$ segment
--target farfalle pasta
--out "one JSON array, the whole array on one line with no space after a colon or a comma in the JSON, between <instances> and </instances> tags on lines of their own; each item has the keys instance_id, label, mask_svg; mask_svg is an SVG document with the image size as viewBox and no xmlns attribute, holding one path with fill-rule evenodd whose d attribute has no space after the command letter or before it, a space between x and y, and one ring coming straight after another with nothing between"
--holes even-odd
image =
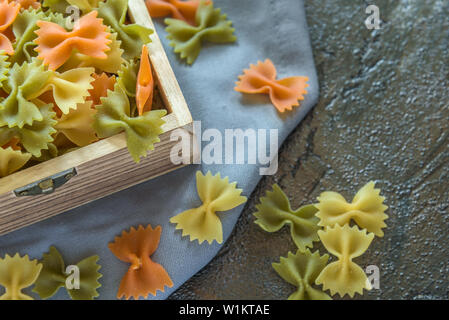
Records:
<instances>
[{"instance_id":1,"label":"farfalle pasta","mask_svg":"<svg viewBox=\"0 0 449 320\"><path fill-rule=\"evenodd\" d=\"M170 41L170 45L174 48L174 53L179 53L181 58L186 60L188 64L192 64L198 56L201 50L201 45L203 41L218 43L224 43L235 42L237 38L234 34L234 29L231 21L227 20L226 15L221 13L220 9L214 7L212 3L207 4L204 0L201 1L196 12L195 23L195 27L182 20L168 18L164 20L167 25L166 30L168 34L167 37Z\"/></svg>"},{"instance_id":2,"label":"farfalle pasta","mask_svg":"<svg viewBox=\"0 0 449 320\"><path fill-rule=\"evenodd\" d=\"M150 29L146 28L137 24L126 24L125 22L128 5L128 0L107 0L104 2L100 2L97 10L98 12L98 16L103 19L104 23L112 27L113 30L118 33L118 38L121 42L121 45L124 50L123 55L125 59L129 60L138 56L141 50L143 44L150 42L149 36L154 32Z\"/></svg>"},{"instance_id":3,"label":"farfalle pasta","mask_svg":"<svg viewBox=\"0 0 449 320\"><path fill-rule=\"evenodd\" d=\"M18 252L12 257L6 254L4 258L0 260L0 286L5 287L5 293L0 296L0 300L33 300L33 298L23 293L22 290L32 285L37 279L43 266L36 260L30 260L28 255L21 257Z\"/></svg>"},{"instance_id":4,"label":"farfalle pasta","mask_svg":"<svg viewBox=\"0 0 449 320\"><path fill-rule=\"evenodd\" d=\"M176 224L176 229L182 229L182 236L189 236L191 241L197 240L200 244L206 240L210 245L215 239L219 244L223 242L223 235L222 224L216 213L230 210L246 202L247 198L241 195L243 189L237 189L236 182L229 183L229 177L222 178L218 172L214 177L209 170L206 175L202 175L201 171L197 171L196 176L197 192L203 204L199 207L187 210L171 218L170 222Z\"/></svg>"},{"instance_id":5,"label":"farfalle pasta","mask_svg":"<svg viewBox=\"0 0 449 320\"><path fill-rule=\"evenodd\" d=\"M34 49L39 53L38 58L43 60L44 65L48 65L50 69L55 70L62 65L68 60L75 49L81 53L99 59L107 59L106 51L110 50L108 45L111 41L109 38L111 33L107 32L107 27L102 23L102 19L97 18L97 12L93 11L80 18L71 31L67 31L62 27L56 23L45 21L38 21L36 25L40 28L34 32L39 36L34 41L38 46Z\"/></svg>"},{"instance_id":6,"label":"farfalle pasta","mask_svg":"<svg viewBox=\"0 0 449 320\"><path fill-rule=\"evenodd\" d=\"M371 285L365 273L362 268L352 261L355 258L362 255L368 248L374 237L374 233L367 233L366 229L361 230L356 226L351 227L347 224L343 226L337 224L332 227L325 227L327 229L318 231L320 239L328 252L337 257L338 261L331 263L324 268L316 280L316 284L322 284L324 290L330 290L332 296L337 293L342 297L347 293L351 298L356 293L362 294L364 289L371 290Z\"/></svg>"},{"instance_id":7,"label":"farfalle pasta","mask_svg":"<svg viewBox=\"0 0 449 320\"><path fill-rule=\"evenodd\" d=\"M307 91L308 83L307 85L308 78L301 76L292 77L276 80L276 69L273 63L270 59L267 59L263 62L259 61L256 66L251 64L249 69L244 69L244 74L239 76L239 81L236 82L235 90L239 92L251 94L260 93L268 93L273 104L279 112L284 112L287 110L292 110L292 106L299 106L298 100L303 100Z\"/></svg>"},{"instance_id":8,"label":"farfalle pasta","mask_svg":"<svg viewBox=\"0 0 449 320\"><path fill-rule=\"evenodd\" d=\"M150 16L154 18L160 18L169 16L175 19L181 20L186 22L191 25L195 25L195 20L196 12L200 3L200 0L189 0L185 1L177 0L146 0L145 2L149 12Z\"/></svg>"},{"instance_id":9,"label":"farfalle pasta","mask_svg":"<svg viewBox=\"0 0 449 320\"><path fill-rule=\"evenodd\" d=\"M137 77L136 98L137 109L139 116L142 116L145 111L150 111L152 106L153 96L154 83L151 66L149 59L148 53L148 49L144 44L142 51L139 69Z\"/></svg>"},{"instance_id":10,"label":"farfalle pasta","mask_svg":"<svg viewBox=\"0 0 449 320\"><path fill-rule=\"evenodd\" d=\"M318 225L318 218L315 217L317 210L313 205L307 205L294 210L291 207L289 199L277 184L273 184L273 191L267 191L265 197L261 197L260 204L256 205L257 210L253 215L258 219L254 222L267 232L275 232L282 228L285 224L289 225L292 238L297 247L303 251L308 247L313 247L313 242L319 240L317 232L320 228Z\"/></svg>"},{"instance_id":11,"label":"farfalle pasta","mask_svg":"<svg viewBox=\"0 0 449 320\"><path fill-rule=\"evenodd\" d=\"M153 98L154 82L146 44L151 41L149 36L154 30L135 24L130 24L127 19L128 5L127 0L46 0L41 2L34 0L0 0L0 33L6 36L8 46L6 52L0 45L0 117L1 177L30 165L50 159L118 133L125 132L128 148L133 159L137 162L158 143L167 110L160 108L159 97ZM76 6L82 10L79 20L70 27L72 17L67 15L69 6ZM17 149L9 148L9 140L16 141ZM151 111L155 99L155 108Z\"/></svg>"},{"instance_id":12,"label":"farfalle pasta","mask_svg":"<svg viewBox=\"0 0 449 320\"><path fill-rule=\"evenodd\" d=\"M123 231L120 237L115 237L114 242L108 244L108 246L112 253L120 260L131 264L127 272L121 281L117 296L120 300L123 296L125 299L145 297L149 294L156 295L157 291L165 291L165 286L172 287L173 283L170 277L164 267L153 261L150 257L157 250L159 243L162 230L160 226L153 228L150 224L145 229L142 225L136 229L132 227L129 232Z\"/></svg>"},{"instance_id":13,"label":"farfalle pasta","mask_svg":"<svg viewBox=\"0 0 449 320\"><path fill-rule=\"evenodd\" d=\"M329 258L330 257L326 254L321 257L318 251L311 253L307 248L303 253L300 249L294 254L290 251L287 257L281 257L279 263L273 263L272 265L274 269L284 280L298 288L295 292L288 297L289 300L332 300L325 292L313 287L318 276L326 265Z\"/></svg>"},{"instance_id":14,"label":"farfalle pasta","mask_svg":"<svg viewBox=\"0 0 449 320\"><path fill-rule=\"evenodd\" d=\"M389 217L384 212L388 207L383 204L385 198L380 195L380 189L375 189L375 184L372 180L358 191L351 203L348 203L343 196L335 192L323 192L318 198L319 203L315 205L318 210L316 216L320 219L319 226L332 226L336 224L346 224L353 220L362 228L367 229L368 232L371 232L380 237L384 235L382 228L386 227L384 220Z\"/></svg>"},{"instance_id":15,"label":"farfalle pasta","mask_svg":"<svg viewBox=\"0 0 449 320\"><path fill-rule=\"evenodd\" d=\"M5 126L12 127L17 126L21 129L25 124L32 125L34 121L42 121L43 117L37 105L31 98L45 86L52 73L44 68L44 67L38 60L34 59L31 63L25 62L22 65L14 64L10 70L8 79L3 83L3 90L8 93L8 96L0 102L0 127Z\"/></svg>"},{"instance_id":16,"label":"farfalle pasta","mask_svg":"<svg viewBox=\"0 0 449 320\"><path fill-rule=\"evenodd\" d=\"M41 261L42 269L36 281L33 291L39 295L42 299L47 299L56 294L61 287L65 287L68 293L73 300L92 300L100 295L96 290L102 285L97 281L103 276L97 271L102 267L98 264L99 256L94 255L84 259L75 265L79 271L79 287L77 288L70 289L66 287L66 280L68 276L65 263L59 251L53 246L51 246L48 253L45 253Z\"/></svg>"},{"instance_id":17,"label":"farfalle pasta","mask_svg":"<svg viewBox=\"0 0 449 320\"><path fill-rule=\"evenodd\" d=\"M0 3L0 49L6 52L7 54L12 55L14 51L11 41L5 33L8 27L13 23L17 16L20 10L20 5L15 2L9 2L6 0L1 0Z\"/></svg>"}]
</instances>

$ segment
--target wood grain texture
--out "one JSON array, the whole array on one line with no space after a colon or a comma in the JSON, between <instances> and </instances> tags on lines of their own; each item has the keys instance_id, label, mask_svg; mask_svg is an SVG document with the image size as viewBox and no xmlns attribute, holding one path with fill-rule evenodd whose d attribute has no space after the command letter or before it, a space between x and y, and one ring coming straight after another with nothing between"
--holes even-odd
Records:
<instances>
[{"instance_id":1,"label":"wood grain texture","mask_svg":"<svg viewBox=\"0 0 449 320\"><path fill-rule=\"evenodd\" d=\"M170 140L170 135L173 130L180 128L192 136L191 124L192 120L191 115L182 93L157 34L154 32L151 36L152 42L148 45L150 57L155 76L155 80L169 114L163 118L166 122L162 127L164 133L160 136L161 142L156 144L154 150L138 164L134 163L126 148L126 138L124 133L119 134L34 166L0 179L0 234L4 234L39 221L145 181L183 166L173 164L170 160L170 149L178 142ZM14 190L72 168L77 168L77 175L53 193L45 195L21 197L15 197ZM129 12L131 19L137 23L155 29L143 0L129 0Z\"/></svg>"}]
</instances>

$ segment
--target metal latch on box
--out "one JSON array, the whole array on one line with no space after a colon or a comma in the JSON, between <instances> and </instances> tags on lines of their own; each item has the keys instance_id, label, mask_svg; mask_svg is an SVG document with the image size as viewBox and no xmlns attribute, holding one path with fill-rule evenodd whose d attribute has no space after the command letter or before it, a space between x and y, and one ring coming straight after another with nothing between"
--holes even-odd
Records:
<instances>
[{"instance_id":1,"label":"metal latch on box","mask_svg":"<svg viewBox=\"0 0 449 320\"><path fill-rule=\"evenodd\" d=\"M44 194L50 194L54 192L58 188L63 185L72 178L78 174L75 168L73 168L68 170L58 173L52 176L38 181L17 189L14 192L17 197L22 196L30 196Z\"/></svg>"}]
</instances>

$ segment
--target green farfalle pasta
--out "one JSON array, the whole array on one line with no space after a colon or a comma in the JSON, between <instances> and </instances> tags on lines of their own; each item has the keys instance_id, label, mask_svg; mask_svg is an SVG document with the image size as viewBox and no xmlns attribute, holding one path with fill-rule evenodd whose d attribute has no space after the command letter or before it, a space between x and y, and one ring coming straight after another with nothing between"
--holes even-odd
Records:
<instances>
[{"instance_id":1,"label":"green farfalle pasta","mask_svg":"<svg viewBox=\"0 0 449 320\"><path fill-rule=\"evenodd\" d=\"M260 198L260 204L256 205L257 210L253 215L258 219L254 222L267 232L274 232L279 230L286 224L290 225L291 235L294 242L298 248L304 251L308 247L313 247L313 242L320 240L317 233L320 228L318 225L319 220L315 215L318 210L312 205L303 206L296 210L292 210L289 199L277 184L273 184L273 191L267 191L265 197Z\"/></svg>"},{"instance_id":2,"label":"green farfalle pasta","mask_svg":"<svg viewBox=\"0 0 449 320\"><path fill-rule=\"evenodd\" d=\"M7 61L8 57L8 55L2 50L0 50L0 88L4 87L3 86L3 84L8 78L9 70L10 66L10 62Z\"/></svg>"},{"instance_id":3,"label":"green farfalle pasta","mask_svg":"<svg viewBox=\"0 0 449 320\"><path fill-rule=\"evenodd\" d=\"M298 288L295 292L288 297L289 300L331 300L331 297L324 292L313 287L317 278L326 265L329 258L328 254L321 256L317 250L313 254L307 249L303 252L298 249L295 255L291 252L289 252L287 257L281 257L279 263L273 263L272 266L274 269L284 280Z\"/></svg>"},{"instance_id":4,"label":"green farfalle pasta","mask_svg":"<svg viewBox=\"0 0 449 320\"><path fill-rule=\"evenodd\" d=\"M4 145L10 141L14 137L18 138L20 142L27 152L31 153L34 157L41 157L41 150L48 150L48 144L54 140L52 136L56 131L54 128L57 120L54 120L55 114L52 110L52 104L44 104L38 100L33 101L33 103L38 109L37 109L42 118L41 121L36 120L30 125L26 124L22 127L17 126L10 128L6 126L0 127L0 145Z\"/></svg>"},{"instance_id":5,"label":"green farfalle pasta","mask_svg":"<svg viewBox=\"0 0 449 320\"><path fill-rule=\"evenodd\" d=\"M98 13L98 17L104 19L103 23L110 26L118 35L118 39L122 41L122 47L124 50L123 56L127 61L140 55L142 45L151 41L149 36L154 32L150 29L137 24L125 24L125 22L128 6L128 0L107 0L99 3Z\"/></svg>"},{"instance_id":6,"label":"green farfalle pasta","mask_svg":"<svg viewBox=\"0 0 449 320\"><path fill-rule=\"evenodd\" d=\"M12 127L17 126L21 129L25 124L32 125L34 121L42 121L43 117L38 107L30 98L38 92L45 86L52 75L52 71L46 71L43 65L35 58L31 63L25 62L21 65L15 64L10 70L8 79L4 82L3 89L10 95L0 102L0 126L7 126Z\"/></svg>"},{"instance_id":7,"label":"green farfalle pasta","mask_svg":"<svg viewBox=\"0 0 449 320\"><path fill-rule=\"evenodd\" d=\"M42 299L47 299L51 297L62 287L66 287L66 280L67 276L65 263L59 251L53 246L51 246L48 253L44 254L41 263L43 267L33 289ZM66 289L68 293L73 300L92 300L100 295L96 290L102 285L97 281L103 276L97 271L102 267L98 264L99 256L95 255L82 260L75 265L79 270L79 289Z\"/></svg>"},{"instance_id":8,"label":"green farfalle pasta","mask_svg":"<svg viewBox=\"0 0 449 320\"><path fill-rule=\"evenodd\" d=\"M153 110L145 113L141 116L137 117L131 117L130 112L130 105L129 100L125 92L120 85L116 84L113 91L109 90L107 97L101 97L102 104L96 107L97 113L94 117L94 122L93 126L97 134L101 138L109 137L124 131L126 135L127 145L129 151L135 162L140 162L140 156L146 156L148 151L154 149L154 144L160 141L159 136L163 131L161 127L164 123L162 117L166 115L166 110Z\"/></svg>"},{"instance_id":9,"label":"green farfalle pasta","mask_svg":"<svg viewBox=\"0 0 449 320\"><path fill-rule=\"evenodd\" d=\"M123 64L121 68L118 72L117 82L129 97L136 97L136 87L137 77L139 66L134 60L132 60Z\"/></svg>"},{"instance_id":10,"label":"green farfalle pasta","mask_svg":"<svg viewBox=\"0 0 449 320\"><path fill-rule=\"evenodd\" d=\"M47 20L46 14L39 9L34 9L33 10L31 6L29 9L21 11L17 16L12 26L12 31L15 38L15 42L13 43L14 53L10 59L11 62L21 64L24 62L31 62L32 57L37 56L37 52L33 50L36 45L33 41L37 36L34 32L38 29L36 22L40 20Z\"/></svg>"},{"instance_id":11,"label":"green farfalle pasta","mask_svg":"<svg viewBox=\"0 0 449 320\"><path fill-rule=\"evenodd\" d=\"M221 14L220 9L215 9L212 2L208 4L202 0L196 12L196 26L191 25L182 20L167 18L164 22L168 25L166 29L168 34L167 38L171 40L170 44L174 49L174 53L179 53L181 58L185 58L188 64L192 64L199 55L201 48L201 43L205 41L217 43L222 43L235 42L237 38L233 34L235 29L232 26L232 22L227 19L225 14Z\"/></svg>"}]
</instances>

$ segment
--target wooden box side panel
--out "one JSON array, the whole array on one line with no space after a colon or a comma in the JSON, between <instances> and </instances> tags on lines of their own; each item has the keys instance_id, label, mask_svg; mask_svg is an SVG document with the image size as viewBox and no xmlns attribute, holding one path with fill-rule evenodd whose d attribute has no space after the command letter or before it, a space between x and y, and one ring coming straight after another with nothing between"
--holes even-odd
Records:
<instances>
[{"instance_id":1,"label":"wooden box side panel","mask_svg":"<svg viewBox=\"0 0 449 320\"><path fill-rule=\"evenodd\" d=\"M45 219L60 213L127 188L183 166L183 164L174 165L169 158L171 150L176 141L170 141L170 131L161 135L161 141L155 145L155 150L149 153L148 157L142 159L140 163L136 164L129 155L126 148L118 150L109 154L83 164L77 167L77 175L71 179L65 184L50 194L44 195L18 197L12 192L0 195L0 235L7 233ZM191 135L190 131L185 132Z\"/></svg>"}]
</instances>

